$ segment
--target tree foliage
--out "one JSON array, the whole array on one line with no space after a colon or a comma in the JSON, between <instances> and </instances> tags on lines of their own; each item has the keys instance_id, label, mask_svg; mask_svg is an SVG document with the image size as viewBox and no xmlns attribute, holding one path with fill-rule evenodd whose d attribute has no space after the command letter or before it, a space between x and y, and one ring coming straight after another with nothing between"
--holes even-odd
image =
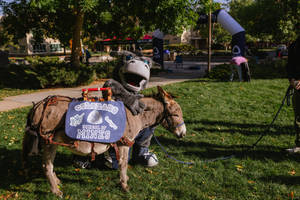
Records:
<instances>
[{"instance_id":1,"label":"tree foliage","mask_svg":"<svg viewBox=\"0 0 300 200\"><path fill-rule=\"evenodd\" d=\"M213 46L216 45L220 45L220 44L226 47L227 48L231 41L231 36L228 32L228 31L223 28L222 27L219 23L213 23L212 30L212 40ZM200 0L200 1L196 3L195 8L196 12L202 14L208 14L210 8L212 13L217 10L221 9L222 7L221 3L215 2L210 3L210 1L204 0ZM198 31L202 38L208 38L208 24L198 24L195 29Z\"/></svg>"},{"instance_id":2,"label":"tree foliage","mask_svg":"<svg viewBox=\"0 0 300 200\"><path fill-rule=\"evenodd\" d=\"M236 0L230 2L230 14L245 28L247 33L254 37L264 40L280 43L287 43L295 39L298 31L299 31L299 26L297 29L297 25L300 21L300 1L296 0Z\"/></svg>"},{"instance_id":3,"label":"tree foliage","mask_svg":"<svg viewBox=\"0 0 300 200\"><path fill-rule=\"evenodd\" d=\"M130 37L137 39L147 32L153 31L158 28L165 33L169 33L176 34L182 32L184 28L194 23L196 16L191 8L191 4L189 0L15 0L10 3L3 4L3 10L6 16L4 22L6 28L9 32L14 34L16 38L24 37L27 32L32 31L37 41L45 36L59 39L64 45L68 45L69 40L72 39L72 64L79 67L79 56L81 48L80 40L85 36L92 39L97 38L112 37L123 38Z\"/></svg>"}]
</instances>

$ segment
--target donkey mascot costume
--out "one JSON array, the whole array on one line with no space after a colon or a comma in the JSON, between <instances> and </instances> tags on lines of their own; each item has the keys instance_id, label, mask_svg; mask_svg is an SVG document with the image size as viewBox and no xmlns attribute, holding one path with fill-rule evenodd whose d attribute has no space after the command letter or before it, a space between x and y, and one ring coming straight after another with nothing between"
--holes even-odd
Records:
<instances>
[{"instance_id":1,"label":"donkey mascot costume","mask_svg":"<svg viewBox=\"0 0 300 200\"><path fill-rule=\"evenodd\" d=\"M106 81L103 87L110 87L113 95L112 98L118 101L122 101L127 108L131 111L134 116L144 111L145 105L139 100L144 96L138 92L146 88L147 83L149 82L150 76L150 69L152 66L152 60L149 58L141 56L137 56L131 52L125 51L119 52L112 52L111 55L123 58L122 59L122 64L115 68L113 74L113 78ZM150 152L149 151L150 142L154 132L154 128L149 127L142 130L135 139L132 151L132 161L135 163L141 164L148 167L153 167L158 164L158 160L155 154ZM103 163L110 168L114 169L118 169L118 162L117 162L115 150L112 147L109 151L109 155L101 155L96 159L103 159L98 163ZM82 157L76 156L74 162L77 167L86 168L90 167L91 165L90 161Z\"/></svg>"}]
</instances>

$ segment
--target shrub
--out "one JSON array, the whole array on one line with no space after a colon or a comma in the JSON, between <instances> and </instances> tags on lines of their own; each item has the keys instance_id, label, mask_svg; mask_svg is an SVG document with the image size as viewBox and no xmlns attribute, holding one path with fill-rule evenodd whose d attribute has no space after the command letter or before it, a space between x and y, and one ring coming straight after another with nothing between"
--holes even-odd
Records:
<instances>
[{"instance_id":1,"label":"shrub","mask_svg":"<svg viewBox=\"0 0 300 200\"><path fill-rule=\"evenodd\" d=\"M114 68L117 66L122 65L122 59L120 58L118 59L106 62L97 63L94 67L96 74L96 79L108 78L112 77Z\"/></svg>"},{"instance_id":2,"label":"shrub","mask_svg":"<svg viewBox=\"0 0 300 200\"><path fill-rule=\"evenodd\" d=\"M169 45L165 47L171 51L182 52L191 52L196 50L195 47L192 46L188 44L172 44L174 45Z\"/></svg>"},{"instance_id":3,"label":"shrub","mask_svg":"<svg viewBox=\"0 0 300 200\"><path fill-rule=\"evenodd\" d=\"M256 63L256 61L251 59L250 59L248 65L249 63L250 75L251 73L251 78L260 79L267 79L282 78L286 78L287 76L286 69L287 59L271 60L266 59L260 63ZM234 77L237 77L237 72L234 66L233 66L229 64L224 64L216 66L212 69L208 76L211 79L215 79L223 81L228 81L232 72L232 68L234 71Z\"/></svg>"},{"instance_id":4,"label":"shrub","mask_svg":"<svg viewBox=\"0 0 300 200\"><path fill-rule=\"evenodd\" d=\"M55 63L59 62L59 57L51 57L45 56L47 57L33 56L28 56L25 59L30 65L43 64L51 63Z\"/></svg>"},{"instance_id":5,"label":"shrub","mask_svg":"<svg viewBox=\"0 0 300 200\"><path fill-rule=\"evenodd\" d=\"M10 64L5 67L0 68L0 84L2 87L15 88L41 88L38 80L34 71L32 71L31 67L23 64L21 65L14 64Z\"/></svg>"},{"instance_id":6,"label":"shrub","mask_svg":"<svg viewBox=\"0 0 300 200\"><path fill-rule=\"evenodd\" d=\"M88 84L92 82L94 77L95 72L93 68L85 65L81 64L79 69L77 69L73 67L68 63L61 62L57 63L53 63L49 63L37 64L31 65L31 69L33 74L35 74L35 78L39 81L39 87L41 88L58 87L70 87L84 84Z\"/></svg>"},{"instance_id":7,"label":"shrub","mask_svg":"<svg viewBox=\"0 0 300 200\"><path fill-rule=\"evenodd\" d=\"M78 69L73 67L68 63L63 62L58 60L58 58L50 58L46 57L40 58L41 57L32 57L26 60L31 64L27 65L22 64L22 65L11 64L6 67L0 69L0 85L12 88L40 88L63 87L69 87L92 83L91 82L96 78L96 71L94 66L87 66L82 63Z\"/></svg>"},{"instance_id":8,"label":"shrub","mask_svg":"<svg viewBox=\"0 0 300 200\"><path fill-rule=\"evenodd\" d=\"M236 69L231 65L229 64L220 64L222 65L218 65L211 69L210 73L208 74L208 78L213 79L219 80L222 81L229 81L230 77L232 73L232 70Z\"/></svg>"},{"instance_id":9,"label":"shrub","mask_svg":"<svg viewBox=\"0 0 300 200\"><path fill-rule=\"evenodd\" d=\"M285 78L287 77L286 68L287 61L286 59L282 59L274 60L267 59L257 64L255 60L249 60L249 66L252 78L262 79L281 78Z\"/></svg>"}]
</instances>

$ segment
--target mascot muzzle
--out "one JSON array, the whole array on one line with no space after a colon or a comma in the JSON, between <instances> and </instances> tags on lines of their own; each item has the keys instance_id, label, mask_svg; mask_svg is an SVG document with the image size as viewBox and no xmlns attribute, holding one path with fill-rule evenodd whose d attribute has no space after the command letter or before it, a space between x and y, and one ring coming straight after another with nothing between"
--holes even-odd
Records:
<instances>
[{"instance_id":1,"label":"mascot muzzle","mask_svg":"<svg viewBox=\"0 0 300 200\"><path fill-rule=\"evenodd\" d=\"M134 92L138 92L144 89L150 78L150 68L148 63L144 61L135 59L131 59L131 60L126 61L125 65L119 71L122 84L125 87L129 90Z\"/></svg>"}]
</instances>

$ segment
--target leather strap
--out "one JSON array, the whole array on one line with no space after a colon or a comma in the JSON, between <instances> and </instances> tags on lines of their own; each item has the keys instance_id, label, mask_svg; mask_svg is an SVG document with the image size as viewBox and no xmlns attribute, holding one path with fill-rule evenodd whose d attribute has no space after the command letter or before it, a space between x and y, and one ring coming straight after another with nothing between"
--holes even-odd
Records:
<instances>
[{"instance_id":1,"label":"leather strap","mask_svg":"<svg viewBox=\"0 0 300 200\"><path fill-rule=\"evenodd\" d=\"M118 142L120 142L120 143L130 147L132 147L134 143L134 141L132 141L125 136L122 136Z\"/></svg>"},{"instance_id":2,"label":"leather strap","mask_svg":"<svg viewBox=\"0 0 300 200\"><path fill-rule=\"evenodd\" d=\"M92 162L95 161L96 152L94 150L95 143L93 141L91 144L91 160Z\"/></svg>"}]
</instances>

